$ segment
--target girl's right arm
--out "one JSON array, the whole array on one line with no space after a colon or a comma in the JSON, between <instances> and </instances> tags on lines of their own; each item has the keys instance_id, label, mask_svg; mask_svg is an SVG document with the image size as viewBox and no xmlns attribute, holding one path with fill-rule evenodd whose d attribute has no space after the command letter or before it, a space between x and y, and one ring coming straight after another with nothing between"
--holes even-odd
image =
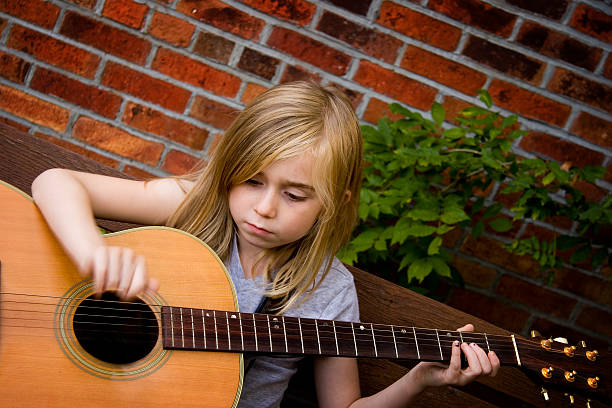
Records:
<instances>
[{"instance_id":1,"label":"girl's right arm","mask_svg":"<svg viewBox=\"0 0 612 408\"><path fill-rule=\"evenodd\" d=\"M156 290L160 284L147 276L144 259L126 248L110 247L106 246L95 223L95 217L149 225L163 225L183 199L185 194L175 179L158 179L146 182L122 179L61 169L52 169L44 172L35 179L32 185L32 195L49 226L83 277L93 277L95 291L99 293L105 290L117 289L121 298L130 298L139 294L147 289Z\"/></svg>"}]
</instances>

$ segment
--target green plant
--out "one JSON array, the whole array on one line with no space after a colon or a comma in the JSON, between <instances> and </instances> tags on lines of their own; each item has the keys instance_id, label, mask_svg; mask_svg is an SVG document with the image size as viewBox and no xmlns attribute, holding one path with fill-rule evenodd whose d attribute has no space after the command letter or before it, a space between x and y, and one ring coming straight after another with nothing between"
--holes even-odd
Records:
<instances>
[{"instance_id":1,"label":"green plant","mask_svg":"<svg viewBox=\"0 0 612 408\"><path fill-rule=\"evenodd\" d=\"M360 221L353 238L340 253L341 260L350 264L356 263L371 270L373 265L383 265L401 273L396 280L407 285L437 276L451 277L453 270L450 264L453 255L443 248L444 235L456 229L470 228L472 236L479 237L487 226L496 232L502 233L511 230L514 221L529 218L542 220L555 216L567 217L579 224L576 236L559 235L550 241L541 240L534 236L507 244L506 249L519 255L528 254L537 259L543 269L550 270L562 265L558 250L577 248L570 257L572 262L583 262L590 258L593 268L601 265L609 255L609 242L597 239L598 229L612 225L612 199L609 195L602 204L588 202L574 184L581 179L592 182L603 176L605 170L599 166L573 167L568 163L561 164L534 158L522 158L511 152L512 142L528 132L518 129L516 116L503 117L489 110L492 104L488 93L480 90L480 98L487 108L473 106L462 110L452 126L443 126L446 111L438 102L431 107L431 120L398 104L391 104L390 110L405 117L395 122L383 117L376 127L363 126L365 165L359 212ZM502 204L488 200L486 191L495 186L503 194L518 197L508 212Z\"/></svg>"}]
</instances>

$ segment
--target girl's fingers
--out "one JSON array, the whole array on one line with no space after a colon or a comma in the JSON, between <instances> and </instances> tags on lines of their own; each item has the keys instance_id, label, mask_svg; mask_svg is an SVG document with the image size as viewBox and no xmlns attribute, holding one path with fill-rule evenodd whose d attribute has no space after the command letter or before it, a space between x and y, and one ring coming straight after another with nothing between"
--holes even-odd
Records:
<instances>
[{"instance_id":1,"label":"girl's fingers","mask_svg":"<svg viewBox=\"0 0 612 408\"><path fill-rule=\"evenodd\" d=\"M498 357L495 352L491 351L487 355L492 366L492 370L490 374L492 377L496 376L498 371L499 371L500 365L500 361Z\"/></svg>"},{"instance_id":2,"label":"girl's fingers","mask_svg":"<svg viewBox=\"0 0 612 408\"><path fill-rule=\"evenodd\" d=\"M477 358L479 363L482 375L489 375L492 371L492 364L484 350L475 343L471 343L470 345L475 352Z\"/></svg>"},{"instance_id":3,"label":"girl's fingers","mask_svg":"<svg viewBox=\"0 0 612 408\"><path fill-rule=\"evenodd\" d=\"M103 292L107 269L108 261L107 253L106 252L106 248L102 247L95 251L93 258L92 273L93 284L94 282L93 289L94 293L99 294Z\"/></svg>"},{"instance_id":4,"label":"girl's fingers","mask_svg":"<svg viewBox=\"0 0 612 408\"><path fill-rule=\"evenodd\" d=\"M135 269L134 256L132 251L124 248L121 252L121 264L120 279L117 288L118 293L121 298L125 298L126 294L129 290L132 283L133 277L135 273Z\"/></svg>"},{"instance_id":5,"label":"girl's fingers","mask_svg":"<svg viewBox=\"0 0 612 408\"><path fill-rule=\"evenodd\" d=\"M117 247L108 247L108 269L106 275L106 280L103 289L106 290L114 290L118 288L123 265L121 261L121 249Z\"/></svg>"},{"instance_id":6,"label":"girl's fingers","mask_svg":"<svg viewBox=\"0 0 612 408\"><path fill-rule=\"evenodd\" d=\"M133 267L133 273L130 284L126 291L122 293L126 299L130 299L136 296L141 293L146 289L147 280L145 265L143 256L138 256L135 260Z\"/></svg>"},{"instance_id":7,"label":"girl's fingers","mask_svg":"<svg viewBox=\"0 0 612 408\"><path fill-rule=\"evenodd\" d=\"M469 343L461 343L461 349L465 356L468 363L468 368L464 370L464 374L468 374L471 376L477 376L482 373L482 369L480 365L480 362L476 353L475 347L470 345Z\"/></svg>"},{"instance_id":8,"label":"girl's fingers","mask_svg":"<svg viewBox=\"0 0 612 408\"><path fill-rule=\"evenodd\" d=\"M457 330L457 331L466 332L472 332L474 330L474 326L471 324L467 324L462 327L458 329Z\"/></svg>"}]
</instances>

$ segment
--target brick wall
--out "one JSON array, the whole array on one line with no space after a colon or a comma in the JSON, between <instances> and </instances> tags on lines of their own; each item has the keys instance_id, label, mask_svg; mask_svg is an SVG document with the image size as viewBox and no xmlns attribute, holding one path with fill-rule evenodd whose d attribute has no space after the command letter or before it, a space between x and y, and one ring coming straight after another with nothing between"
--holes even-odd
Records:
<instances>
[{"instance_id":1,"label":"brick wall","mask_svg":"<svg viewBox=\"0 0 612 408\"><path fill-rule=\"evenodd\" d=\"M0 0L0 120L136 176L180 174L205 155L212 141L228 126L235 112L265 88L284 81L303 79L336 84L348 93L361 120L374 123L388 112L386 107L393 100L426 112L434 100L442 103L450 113L476 101L477 89L486 88L502 113L517 113L530 133L514 145L516 152L584 165L596 164L608 167L607 181L582 188L592 200L601 200L612 188L612 6L596 0L394 0L207 0ZM466 289L449 289L445 296L451 305L525 335L530 328L575 339L586 338L598 344L612 343L612 286L610 266L594 270L587 265L560 270L550 287L541 283L539 268L532 260L508 255L498 243L533 232L543 237L551 235L552 224L564 232L576 227L558 219L551 223L524 223L501 237L490 232L477 242L464 232L445 241L456 254L456 265L466 280ZM490 198L497 196L497 187L490 192Z\"/></svg>"}]
</instances>

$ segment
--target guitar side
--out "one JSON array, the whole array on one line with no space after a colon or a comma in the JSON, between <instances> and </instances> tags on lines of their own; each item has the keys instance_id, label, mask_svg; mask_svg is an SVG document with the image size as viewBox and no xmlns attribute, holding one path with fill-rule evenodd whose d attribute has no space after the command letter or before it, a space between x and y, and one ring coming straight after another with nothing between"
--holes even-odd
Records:
<instances>
[{"instance_id":1,"label":"guitar side","mask_svg":"<svg viewBox=\"0 0 612 408\"><path fill-rule=\"evenodd\" d=\"M153 350L141 360L127 364L112 364L97 360L82 349L74 337L70 322L76 306L68 300L72 295L75 299L91 294L89 282L82 279L51 233L30 197L0 181L0 263L0 405L15 407L43 406L58 407L73 405L84 407L109 405L120 407L142 406L159 407L177 404L182 407L194 406L231 407L237 404L241 392L243 364L242 355L235 353L168 351L161 349L161 335ZM236 311L237 305L232 284L222 264L213 252L195 237L176 230L160 227L135 229L105 236L109 245L126 246L145 256L149 275L160 279L160 291L145 301L159 304L178 304L185 308L205 308ZM25 301L23 295L32 295Z\"/></svg>"}]
</instances>

